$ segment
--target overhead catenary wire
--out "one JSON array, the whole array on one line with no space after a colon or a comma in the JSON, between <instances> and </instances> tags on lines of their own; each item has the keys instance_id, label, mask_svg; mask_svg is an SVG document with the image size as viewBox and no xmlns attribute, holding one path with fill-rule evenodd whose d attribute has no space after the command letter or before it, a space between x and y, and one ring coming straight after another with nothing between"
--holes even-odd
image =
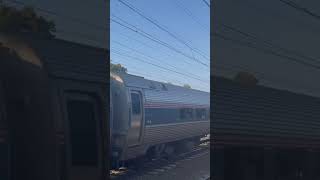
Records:
<instances>
[{"instance_id":1,"label":"overhead catenary wire","mask_svg":"<svg viewBox=\"0 0 320 180\"><path fill-rule=\"evenodd\" d=\"M207 82L199 78L191 76L192 75L187 75L177 71L170 69L154 63L147 61L144 60L140 58L126 54L113 49L112 52L118 55L129 58L131 60L136 60L140 62L142 62L146 64L148 64L161 69L164 70L175 73L176 74L178 74L184 77L192 78L193 79L205 84L207 84Z\"/></svg>"},{"instance_id":2,"label":"overhead catenary wire","mask_svg":"<svg viewBox=\"0 0 320 180\"><path fill-rule=\"evenodd\" d=\"M137 75L141 76L145 78L148 77L152 77L150 78L156 79L155 76L154 76L150 74L146 74L141 72L141 69L138 68L133 66L130 66L130 69L128 69L128 73L131 74ZM182 82L176 79L170 79L166 76L162 76L162 78L165 78L167 82L163 82L166 83L178 83L176 84L172 84L175 85L179 86L179 84L184 85L182 84L187 84L186 82ZM112 60L113 63L122 64L124 64L119 61L116 61ZM163 72L167 72L161 69L157 69Z\"/></svg>"},{"instance_id":3,"label":"overhead catenary wire","mask_svg":"<svg viewBox=\"0 0 320 180\"><path fill-rule=\"evenodd\" d=\"M304 61L298 58L289 56L288 55L284 55L278 52L271 50L263 48L259 48L252 43L245 41L243 41L229 37L226 36L217 32L213 32L214 36L226 41L232 42L232 43L247 47L251 48L264 53L267 54L279 57L282 59L284 59L298 63L318 70L320 69L320 66L307 62Z\"/></svg>"},{"instance_id":4,"label":"overhead catenary wire","mask_svg":"<svg viewBox=\"0 0 320 180\"><path fill-rule=\"evenodd\" d=\"M162 74L161 77L166 77L167 81L169 81L174 82L174 81L178 82L178 85L180 82L181 85L186 84L191 81L188 79L190 78L186 79L184 76L180 76L179 74ZM131 62L132 58L126 58L128 59L123 58L126 56L118 55L118 61L114 61L114 57L112 58L112 62L120 64L125 65ZM143 67L139 66L138 67L136 63L135 62L134 66L130 65L130 67L128 70L129 74L131 71L132 67L135 69L143 72L143 70L146 70ZM164 69L159 68L154 66L153 68L156 68L153 70L157 71L161 71L163 73L168 73L168 71ZM198 83L197 86L200 86L204 88L208 88L208 84L202 83ZM150 74L145 74L144 78L145 77L151 77ZM181 81L176 81L176 80L180 78L184 80ZM156 80L158 81L162 81L165 79L159 78L162 80ZM124 61L124 60L128 60L129 61ZM210 83L210 81L207 82ZM141 75L141 72L140 73ZM182 82L183 81L185 82Z\"/></svg>"},{"instance_id":5,"label":"overhead catenary wire","mask_svg":"<svg viewBox=\"0 0 320 180\"><path fill-rule=\"evenodd\" d=\"M161 59L156 58L148 55L140 51L125 45L124 44L114 40L112 40L112 42L126 48L131 50L132 51L136 52L136 53L141 55L149 59L153 60L157 60L157 61L167 65L171 67L172 68L177 69L175 70L182 72L180 71L184 71L184 74L189 74L196 77L200 78L199 76L192 73L191 73L179 68L179 67L174 66L168 63L167 63Z\"/></svg>"},{"instance_id":6,"label":"overhead catenary wire","mask_svg":"<svg viewBox=\"0 0 320 180\"><path fill-rule=\"evenodd\" d=\"M144 60L127 54L120 52L114 49L111 49L112 53L113 53L127 57L131 59L132 59L148 64L153 66L156 67L172 72L183 76L191 78L203 83L207 84L207 82L199 78L191 76L191 75L184 74L180 72L170 69L154 63L147 61Z\"/></svg>"},{"instance_id":7,"label":"overhead catenary wire","mask_svg":"<svg viewBox=\"0 0 320 180\"><path fill-rule=\"evenodd\" d=\"M159 44L181 55L185 57L206 67L209 68L209 65L200 61L196 60L192 57L189 55L188 55L172 46L164 42L145 32L141 30L136 27L135 28L135 29L116 20L112 18L111 17L111 21L118 24L119 25L132 31L142 36Z\"/></svg>"},{"instance_id":8,"label":"overhead catenary wire","mask_svg":"<svg viewBox=\"0 0 320 180\"><path fill-rule=\"evenodd\" d=\"M205 0L201 0L209 7L210 7L210 4Z\"/></svg>"},{"instance_id":9,"label":"overhead catenary wire","mask_svg":"<svg viewBox=\"0 0 320 180\"><path fill-rule=\"evenodd\" d=\"M180 0L175 0L173 1L172 1L175 5L191 18L207 32L211 31L210 30L208 27L201 23L199 19L187 8L184 6Z\"/></svg>"},{"instance_id":10,"label":"overhead catenary wire","mask_svg":"<svg viewBox=\"0 0 320 180\"><path fill-rule=\"evenodd\" d=\"M218 33L218 38L222 38L222 39L235 42L239 45L250 47L268 54L274 55L298 63L317 69L319 69L319 66L310 62L318 63L320 63L319 59L314 57L308 56L300 52L282 47L278 45L275 45L272 41L263 39L251 33L241 30L233 25L228 25L219 20L216 20L216 24L226 29L237 33L243 36L253 40L256 40L254 44L242 41L228 37L224 36L219 36L222 35ZM266 51L266 49L261 49L256 46L254 46L259 44L260 43L261 43L273 49L272 51ZM268 81L269 80L264 77L268 77L262 74L263 75L258 78L265 79L263 80ZM254 75L255 74L259 75L255 71ZM291 57L296 56L300 58ZM217 69L217 66L213 68ZM286 55L282 55L284 54L288 54ZM309 62L305 62L307 61L311 61ZM281 51L283 54L280 53ZM276 79L275 76L274 79Z\"/></svg>"},{"instance_id":11,"label":"overhead catenary wire","mask_svg":"<svg viewBox=\"0 0 320 180\"><path fill-rule=\"evenodd\" d=\"M200 20L187 8L186 8L180 0L175 0L173 1L172 1L176 6L184 12L190 17L199 25L200 25L200 27L207 32L210 32L210 28L209 28L200 22ZM208 60L210 60L210 58L205 55L205 53L197 48L195 47L193 47L194 51L198 52L198 54L202 56L204 58ZM187 41L190 43L191 43L190 41L186 40Z\"/></svg>"},{"instance_id":12,"label":"overhead catenary wire","mask_svg":"<svg viewBox=\"0 0 320 180\"><path fill-rule=\"evenodd\" d=\"M109 31L107 27L108 26L103 26L92 23L79 18L68 15L68 16L55 12L55 11L42 8L41 8L37 6L31 6L35 9L41 12L52 15L59 17L63 20L71 21L86 25L87 26L93 28L97 29L95 30L105 31ZM2 2L10 2L17 5L28 6L28 3L16 0L2 0Z\"/></svg>"},{"instance_id":13,"label":"overhead catenary wire","mask_svg":"<svg viewBox=\"0 0 320 180\"><path fill-rule=\"evenodd\" d=\"M110 30L105 26L98 25L81 19L80 19L76 17L68 16L55 12L52 10L45 9L37 6L33 6L31 7L38 11L45 14L54 16L59 17L60 17L60 20L78 23L79 24L86 25L86 27L92 28L96 30L106 32L106 33ZM95 43L100 44L102 43L99 41L102 38L94 37L91 35L86 34L75 31L66 30L66 29L57 28L56 31L56 33L64 33L77 35L77 36ZM5 3L9 3L13 6L19 5L17 6L23 6L27 7L29 6L28 3L16 0L2 0L2 2L5 6Z\"/></svg>"},{"instance_id":14,"label":"overhead catenary wire","mask_svg":"<svg viewBox=\"0 0 320 180\"><path fill-rule=\"evenodd\" d=\"M167 43L162 41L158 38L142 30L131 24L119 17L113 14L112 13L112 18L114 17L118 19L122 22L126 24L136 30L138 30L142 33L148 36L153 38L154 40L159 41L155 43L157 43L163 46L164 46L170 50L172 50L181 55L180 52L181 52L184 54L181 54L194 62L194 58L190 56L175 48ZM142 44L149 47L151 46L147 45L146 44L146 43L141 42L141 41L128 36L128 35L118 32L116 33L121 34L129 39L133 39L141 44ZM203 57L205 57L207 58L200 50L196 49L194 49L200 53L202 53ZM186 61L185 59L182 59L184 62L190 65L190 61ZM142 36L145 36L143 35L142 35L135 31L135 33L137 33ZM202 66L203 65L209 66L207 64L203 64L202 62ZM195 62L199 63L198 61ZM151 39L149 38L148 38L149 40ZM146 36L145 38L147 38ZM177 52L178 50L179 52ZM201 65L201 62L200 63Z\"/></svg>"},{"instance_id":15,"label":"overhead catenary wire","mask_svg":"<svg viewBox=\"0 0 320 180\"><path fill-rule=\"evenodd\" d=\"M251 33L246 32L237 28L234 26L228 25L222 22L219 22L218 20L217 24L220 25L225 28L234 32L236 32L242 35L255 40L259 41L268 46L272 48L276 48L276 49L284 52L288 54L292 54L293 55L298 56L305 59L319 63L320 63L320 60L316 58L308 56L296 51L281 47L281 46L276 45L272 42L269 40L262 39Z\"/></svg>"},{"instance_id":16,"label":"overhead catenary wire","mask_svg":"<svg viewBox=\"0 0 320 180\"><path fill-rule=\"evenodd\" d=\"M154 25L171 36L171 37L175 39L179 42L183 44L191 50L191 51L198 52L197 50L196 50L187 43L182 39L178 37L179 36L173 33L165 27L162 25L161 25L153 19L149 17L148 17L137 8L127 2L125 2L122 0L118 0L120 3L127 7L134 12ZM201 62L200 60L196 59L196 61L200 61ZM201 53L200 55L202 55Z\"/></svg>"},{"instance_id":17,"label":"overhead catenary wire","mask_svg":"<svg viewBox=\"0 0 320 180\"><path fill-rule=\"evenodd\" d=\"M147 43L132 37L133 36L130 36L124 33L122 33L118 31L117 34L122 36L126 38L128 40L132 40L142 45L151 49L155 49L156 47L149 44L147 44ZM173 55L169 53L161 52L161 54L163 54L167 56L173 57ZM189 65L192 65L191 62L184 59L182 59L182 61ZM159 49L158 50L159 52Z\"/></svg>"},{"instance_id":18,"label":"overhead catenary wire","mask_svg":"<svg viewBox=\"0 0 320 180\"><path fill-rule=\"evenodd\" d=\"M108 29L106 27L97 25L89 22L87 22L81 19L75 17L69 16L65 16L63 15L50 10L41 8L39 7L34 7L35 9L44 13L52 15L61 17L62 19L70 21L75 22L86 25L91 28L94 28L98 30L104 31L108 31ZM84 34L80 34L78 33L78 35L80 35L88 40L95 41L96 43L98 39L92 36L88 36ZM16 4L25 5L23 6L27 5L27 3L19 1L13 0L5 0L12 2ZM65 33L74 33L72 32L63 30L58 30ZM77 33L77 32L73 32L75 33Z\"/></svg>"},{"instance_id":19,"label":"overhead catenary wire","mask_svg":"<svg viewBox=\"0 0 320 180\"><path fill-rule=\"evenodd\" d=\"M76 22L81 24L86 25L86 27L94 28L94 29L107 32L109 29L107 27L95 24L92 23L78 18L77 17L69 16L68 14L68 16L55 12L51 10L46 9L35 6L33 6L35 9L46 14L55 15L53 16L61 17L61 20ZM18 5L27 6L29 5L25 2L20 1L16 0L3 0L3 2L9 2ZM199 49L195 48L193 50L194 52L198 52L201 56L206 58L208 59ZM88 39L89 36L85 35L86 36L85 38L89 40L92 40L92 38ZM190 57L194 59L194 57L190 56L188 57ZM81 36L85 37L83 35L83 34ZM58 30L61 31L63 30ZM78 32L73 32L76 33ZM69 31L68 33L70 33ZM96 41L95 39L94 41Z\"/></svg>"},{"instance_id":20,"label":"overhead catenary wire","mask_svg":"<svg viewBox=\"0 0 320 180\"><path fill-rule=\"evenodd\" d=\"M320 20L320 15L319 15L314 12L313 12L307 8L302 6L297 3L290 0L279 0L279 1L292 8L310 16L316 19Z\"/></svg>"}]
</instances>

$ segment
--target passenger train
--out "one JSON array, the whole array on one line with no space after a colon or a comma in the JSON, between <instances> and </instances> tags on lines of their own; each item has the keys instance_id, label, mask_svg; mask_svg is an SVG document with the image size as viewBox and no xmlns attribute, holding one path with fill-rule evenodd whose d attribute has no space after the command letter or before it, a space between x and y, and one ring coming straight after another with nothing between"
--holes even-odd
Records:
<instances>
[{"instance_id":1,"label":"passenger train","mask_svg":"<svg viewBox=\"0 0 320 180\"><path fill-rule=\"evenodd\" d=\"M202 135L209 133L209 93L158 82L147 80L141 77L130 75L117 75L108 73L108 63L109 51L56 39L45 39L34 37L19 37L0 34L0 180L18 180L22 179L43 180L98 180L106 179L109 175L109 155L116 161L123 161L143 155L156 156L164 152L197 142Z\"/></svg>"},{"instance_id":2,"label":"passenger train","mask_svg":"<svg viewBox=\"0 0 320 180\"><path fill-rule=\"evenodd\" d=\"M110 74L110 81L111 99L110 104L112 115L111 138L112 158L118 160L122 161L144 155L152 157L158 157L165 153L169 154L182 148L187 148L199 143L202 136L209 134L210 126L210 93L164 83L148 80L142 77L128 74L116 75L118 74Z\"/></svg>"},{"instance_id":3,"label":"passenger train","mask_svg":"<svg viewBox=\"0 0 320 180\"><path fill-rule=\"evenodd\" d=\"M0 34L0 180L18 180L22 179L43 180L104 180L110 175L106 170L109 164L108 159L109 133L108 120L107 116L109 108L105 108L108 104L108 68L106 59L109 54L108 50L82 45L61 40L32 37L16 37Z\"/></svg>"}]
</instances>

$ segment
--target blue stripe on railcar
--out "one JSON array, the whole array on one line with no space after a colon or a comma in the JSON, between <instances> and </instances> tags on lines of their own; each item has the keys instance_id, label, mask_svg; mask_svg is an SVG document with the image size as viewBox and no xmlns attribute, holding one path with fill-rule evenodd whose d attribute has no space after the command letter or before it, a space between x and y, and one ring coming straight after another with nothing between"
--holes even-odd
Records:
<instances>
[{"instance_id":1,"label":"blue stripe on railcar","mask_svg":"<svg viewBox=\"0 0 320 180\"><path fill-rule=\"evenodd\" d=\"M145 108L145 124L148 125L155 125L168 124L175 123L190 122L194 122L199 121L208 120L208 112L206 112L206 117L204 118L197 118L195 114L194 113L193 118L182 118L181 115L181 108Z\"/></svg>"}]
</instances>

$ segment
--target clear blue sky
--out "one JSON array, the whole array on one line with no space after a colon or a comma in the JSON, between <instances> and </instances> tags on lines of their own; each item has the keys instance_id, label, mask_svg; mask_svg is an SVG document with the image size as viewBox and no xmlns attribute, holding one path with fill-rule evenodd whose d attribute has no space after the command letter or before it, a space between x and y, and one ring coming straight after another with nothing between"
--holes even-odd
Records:
<instances>
[{"instance_id":1,"label":"clear blue sky","mask_svg":"<svg viewBox=\"0 0 320 180\"><path fill-rule=\"evenodd\" d=\"M128 73L142 76L148 79L164 82L169 82L177 85L190 84L191 88L209 92L210 90L210 28L210 8L201 0L121 0L140 10L145 16L153 19L160 25L187 43L191 47L188 47L171 36L121 3L117 0L111 0L111 8L110 18L136 30L141 33L145 32L173 47L178 51L183 53L184 55L177 53L171 49L157 43L133 31L123 27L115 22L111 21L111 39L110 43L111 49L111 63L120 63L128 69ZM165 70L169 69L173 71Z\"/></svg>"}]
</instances>

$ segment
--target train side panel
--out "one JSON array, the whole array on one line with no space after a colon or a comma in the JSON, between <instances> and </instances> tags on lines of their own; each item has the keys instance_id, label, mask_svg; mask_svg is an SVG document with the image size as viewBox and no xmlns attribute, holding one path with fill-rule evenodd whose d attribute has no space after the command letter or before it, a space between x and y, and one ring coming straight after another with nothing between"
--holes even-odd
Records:
<instances>
[{"instance_id":1,"label":"train side panel","mask_svg":"<svg viewBox=\"0 0 320 180\"><path fill-rule=\"evenodd\" d=\"M154 90L145 90L145 96L146 100L145 105L145 125L144 144L152 144L169 142L202 135L209 133L209 93L178 87L167 85L167 90L160 91ZM188 116L188 110L192 110L195 111L195 109L202 111L202 114L193 112L193 117Z\"/></svg>"},{"instance_id":2,"label":"train side panel","mask_svg":"<svg viewBox=\"0 0 320 180\"><path fill-rule=\"evenodd\" d=\"M210 97L209 93L173 85L149 80L147 80L141 77L130 75L122 75L123 81L129 92L133 89L141 91L143 107L143 117L141 120L142 125L140 130L141 134L141 140L139 144L134 146L127 146L124 159L130 159L145 154L149 148L155 145L179 141L195 137L199 137L210 132L210 119L209 114L210 110ZM127 102L130 104L129 108L133 108L136 103L132 103L132 99Z\"/></svg>"}]
</instances>

